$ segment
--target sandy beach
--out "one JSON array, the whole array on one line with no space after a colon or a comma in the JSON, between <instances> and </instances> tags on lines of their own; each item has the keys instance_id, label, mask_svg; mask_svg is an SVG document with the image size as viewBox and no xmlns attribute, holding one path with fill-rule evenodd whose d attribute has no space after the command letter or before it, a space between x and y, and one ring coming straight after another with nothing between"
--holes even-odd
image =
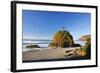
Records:
<instances>
[{"instance_id":1,"label":"sandy beach","mask_svg":"<svg viewBox=\"0 0 100 73\"><path fill-rule=\"evenodd\" d=\"M75 49L79 49L79 47L75 47L73 48L64 48L50 49L39 50L31 51L23 52L23 53L22 57L23 61L32 61L37 60L50 59L57 59L61 58L59 59L64 58L69 58L73 56L73 55L72 55L68 57L64 56L66 55L65 51L71 50L71 52L70 53L75 51ZM76 55L74 55L74 56L75 56Z\"/></svg>"}]
</instances>

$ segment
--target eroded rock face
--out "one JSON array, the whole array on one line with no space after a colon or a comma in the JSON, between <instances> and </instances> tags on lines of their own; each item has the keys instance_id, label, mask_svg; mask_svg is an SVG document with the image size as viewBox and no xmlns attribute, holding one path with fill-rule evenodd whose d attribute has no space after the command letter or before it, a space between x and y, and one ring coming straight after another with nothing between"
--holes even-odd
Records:
<instances>
[{"instance_id":1,"label":"eroded rock face","mask_svg":"<svg viewBox=\"0 0 100 73\"><path fill-rule=\"evenodd\" d=\"M91 38L91 35L83 35L85 36L81 36L79 39L79 40L86 41L88 41L86 40Z\"/></svg>"},{"instance_id":2,"label":"eroded rock face","mask_svg":"<svg viewBox=\"0 0 100 73\"><path fill-rule=\"evenodd\" d=\"M59 48L57 47L62 48L71 47L75 44L74 43L72 35L67 31L63 30L61 31L57 31L54 35L53 40L51 45L49 43L49 47L53 47L51 46L56 47Z\"/></svg>"},{"instance_id":3,"label":"eroded rock face","mask_svg":"<svg viewBox=\"0 0 100 73\"><path fill-rule=\"evenodd\" d=\"M86 56L89 57L91 56L91 38L88 38L86 43L85 44L84 49L86 53Z\"/></svg>"}]
</instances>

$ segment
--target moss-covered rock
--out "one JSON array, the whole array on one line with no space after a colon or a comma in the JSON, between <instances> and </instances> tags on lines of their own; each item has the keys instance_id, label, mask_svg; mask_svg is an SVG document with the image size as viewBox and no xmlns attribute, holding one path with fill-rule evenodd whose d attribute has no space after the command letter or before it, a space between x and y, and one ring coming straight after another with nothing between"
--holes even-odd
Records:
<instances>
[{"instance_id":1,"label":"moss-covered rock","mask_svg":"<svg viewBox=\"0 0 100 73\"><path fill-rule=\"evenodd\" d=\"M90 57L91 53L91 38L88 38L86 43L85 44L84 51L86 52L86 56L89 57Z\"/></svg>"},{"instance_id":2,"label":"moss-covered rock","mask_svg":"<svg viewBox=\"0 0 100 73\"><path fill-rule=\"evenodd\" d=\"M67 31L65 30L61 30L63 31L57 31L54 35L52 43L53 43L53 46L62 48L69 47L73 46L74 44L73 38L71 34Z\"/></svg>"},{"instance_id":3,"label":"moss-covered rock","mask_svg":"<svg viewBox=\"0 0 100 73\"><path fill-rule=\"evenodd\" d=\"M48 47L51 48L56 48L55 44L52 42L50 42Z\"/></svg>"}]
</instances>

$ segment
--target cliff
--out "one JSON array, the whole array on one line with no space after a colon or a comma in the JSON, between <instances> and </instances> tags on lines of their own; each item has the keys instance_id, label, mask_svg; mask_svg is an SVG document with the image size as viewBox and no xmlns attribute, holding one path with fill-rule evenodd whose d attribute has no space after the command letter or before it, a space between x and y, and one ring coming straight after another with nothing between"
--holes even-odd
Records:
<instances>
[{"instance_id":1,"label":"cliff","mask_svg":"<svg viewBox=\"0 0 100 73\"><path fill-rule=\"evenodd\" d=\"M91 38L91 35L83 35L85 36L81 36L79 39L79 40L86 41L87 41L87 39Z\"/></svg>"}]
</instances>

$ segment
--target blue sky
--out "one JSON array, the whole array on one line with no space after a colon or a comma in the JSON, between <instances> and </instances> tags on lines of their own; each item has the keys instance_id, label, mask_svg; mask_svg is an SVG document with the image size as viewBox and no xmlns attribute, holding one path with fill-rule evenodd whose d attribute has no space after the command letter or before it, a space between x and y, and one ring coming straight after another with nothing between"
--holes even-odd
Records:
<instances>
[{"instance_id":1,"label":"blue sky","mask_svg":"<svg viewBox=\"0 0 100 73\"><path fill-rule=\"evenodd\" d=\"M68 12L59 12L47 11L43 11L27 10L23 10L22 16L23 32L23 39L52 39L55 32L61 30L62 27L66 27L64 28L71 33L74 39L75 40L79 39L81 36L90 34L91 33L90 29L91 31L91 25L90 27L91 23L90 24L91 20L91 14L89 13L84 13Z\"/></svg>"}]
</instances>

